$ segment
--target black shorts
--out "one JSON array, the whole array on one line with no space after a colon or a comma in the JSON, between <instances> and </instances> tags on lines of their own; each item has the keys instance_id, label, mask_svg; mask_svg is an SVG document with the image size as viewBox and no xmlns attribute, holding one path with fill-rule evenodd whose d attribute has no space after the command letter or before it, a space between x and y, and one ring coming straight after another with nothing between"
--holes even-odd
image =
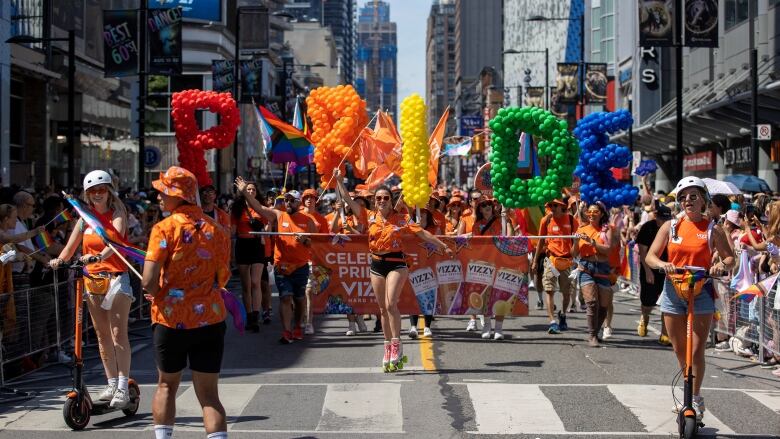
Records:
<instances>
[{"instance_id":1,"label":"black shorts","mask_svg":"<svg viewBox=\"0 0 780 439\"><path fill-rule=\"evenodd\" d=\"M243 265L262 264L266 259L264 246L260 238L237 238L235 248L235 257L237 265Z\"/></svg>"},{"instance_id":2,"label":"black shorts","mask_svg":"<svg viewBox=\"0 0 780 439\"><path fill-rule=\"evenodd\" d=\"M400 252L394 252L386 254L380 256L380 259L376 259L373 254L372 256L370 270L371 274L383 277L387 277L390 272L408 267L405 261L402 261L404 258L404 254ZM402 259L399 261L396 259ZM393 260L386 260L391 259Z\"/></svg>"},{"instance_id":3,"label":"black shorts","mask_svg":"<svg viewBox=\"0 0 780 439\"><path fill-rule=\"evenodd\" d=\"M170 328L160 324L153 324L153 341L155 349L155 357L158 368L166 373L178 373L187 366L189 359L189 368L194 371L205 373L220 373L224 347L224 337L226 330L226 325L224 321L219 323L194 329L178 329Z\"/></svg>"},{"instance_id":4,"label":"black shorts","mask_svg":"<svg viewBox=\"0 0 780 439\"><path fill-rule=\"evenodd\" d=\"M643 267L640 271L640 301L642 306L649 307L655 307L663 290L665 279L665 275L661 274L660 276L654 274L654 284L648 284L645 280L645 272Z\"/></svg>"}]
</instances>

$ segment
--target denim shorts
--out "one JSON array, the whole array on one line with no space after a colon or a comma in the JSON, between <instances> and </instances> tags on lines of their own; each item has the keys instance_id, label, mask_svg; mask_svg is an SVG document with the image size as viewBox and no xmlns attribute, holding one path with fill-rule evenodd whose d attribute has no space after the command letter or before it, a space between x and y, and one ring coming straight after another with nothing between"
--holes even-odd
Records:
<instances>
[{"instance_id":1,"label":"denim shorts","mask_svg":"<svg viewBox=\"0 0 780 439\"><path fill-rule=\"evenodd\" d=\"M276 270L274 276L276 285L278 289L280 299L291 295L295 299L301 299L305 298L306 287L309 279L309 265L307 264L287 275L283 275Z\"/></svg>"},{"instance_id":2,"label":"denim shorts","mask_svg":"<svg viewBox=\"0 0 780 439\"><path fill-rule=\"evenodd\" d=\"M659 300L660 310L662 313L674 315L686 315L688 310L688 305L687 301L678 295L671 281L667 278L664 283L664 288ZM715 309L713 285L711 281L707 281L703 286L700 294L695 297L694 302L694 315L702 315L714 313Z\"/></svg>"},{"instance_id":3,"label":"denim shorts","mask_svg":"<svg viewBox=\"0 0 780 439\"><path fill-rule=\"evenodd\" d=\"M136 300L134 294L129 275L126 271L123 273L116 273L111 276L115 276L116 282L119 282L119 288L118 293L123 294L130 298L132 304ZM84 291L84 296L87 297L94 295L85 290ZM103 295L93 294L97 297L105 296L103 293ZM105 275L110 273L100 273L101 275Z\"/></svg>"},{"instance_id":4,"label":"denim shorts","mask_svg":"<svg viewBox=\"0 0 780 439\"><path fill-rule=\"evenodd\" d=\"M592 284L594 283L599 286L610 288L613 286L612 285L607 277L595 276L593 274L603 275L605 276L610 273L611 269L607 262L599 262L595 263L591 261L582 260L578 261L578 266L585 268L586 272L578 270L579 282L581 286Z\"/></svg>"}]
</instances>

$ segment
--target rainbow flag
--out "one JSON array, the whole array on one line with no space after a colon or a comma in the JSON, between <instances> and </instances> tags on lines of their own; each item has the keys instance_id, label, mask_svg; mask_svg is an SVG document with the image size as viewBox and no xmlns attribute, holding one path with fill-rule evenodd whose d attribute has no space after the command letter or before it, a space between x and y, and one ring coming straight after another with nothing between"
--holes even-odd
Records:
<instances>
[{"instance_id":1,"label":"rainbow flag","mask_svg":"<svg viewBox=\"0 0 780 439\"><path fill-rule=\"evenodd\" d=\"M299 129L279 119L269 110L262 106L259 106L259 117L262 123L266 123L273 129L271 150L273 163L293 163L298 167L307 165L311 163L313 158L314 147L311 141L305 133Z\"/></svg>"},{"instance_id":2,"label":"rainbow flag","mask_svg":"<svg viewBox=\"0 0 780 439\"><path fill-rule=\"evenodd\" d=\"M52 219L56 225L57 224L61 224L69 221L74 218L73 217L72 213L67 209L65 209Z\"/></svg>"},{"instance_id":3,"label":"rainbow flag","mask_svg":"<svg viewBox=\"0 0 780 439\"><path fill-rule=\"evenodd\" d=\"M770 292L777 282L780 273L777 273L757 283L751 285L747 288L738 292L738 293L731 298L731 300L738 298L744 298L749 301L753 299L753 297L765 297Z\"/></svg>"},{"instance_id":4,"label":"rainbow flag","mask_svg":"<svg viewBox=\"0 0 780 439\"><path fill-rule=\"evenodd\" d=\"M45 230L40 233L32 238L33 244L39 249L45 249L49 247L55 243L49 232Z\"/></svg>"}]
</instances>

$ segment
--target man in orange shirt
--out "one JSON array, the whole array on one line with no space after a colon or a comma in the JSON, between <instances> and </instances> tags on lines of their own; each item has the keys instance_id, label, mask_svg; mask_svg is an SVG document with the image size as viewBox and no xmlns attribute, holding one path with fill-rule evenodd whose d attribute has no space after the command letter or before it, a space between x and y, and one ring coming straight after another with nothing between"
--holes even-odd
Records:
<instances>
[{"instance_id":1,"label":"man in orange shirt","mask_svg":"<svg viewBox=\"0 0 780 439\"><path fill-rule=\"evenodd\" d=\"M301 194L293 189L284 195L285 210L270 209L251 197L245 199L252 209L272 221L276 222L278 235L276 237L274 255L274 270L275 282L279 291L282 324L283 332L279 341L283 344L290 344L295 340L303 340L303 329L301 325L304 313L306 284L308 283L311 239L306 234L319 232L315 221L300 211L301 203ZM242 177L237 177L235 184L241 194L246 190L247 184Z\"/></svg>"},{"instance_id":2,"label":"man in orange shirt","mask_svg":"<svg viewBox=\"0 0 780 439\"><path fill-rule=\"evenodd\" d=\"M153 187L160 192L161 209L171 215L155 225L151 232L143 272L142 284L145 295L151 302L151 313L155 354L159 377L157 390L152 405L156 437L168 437L172 436L175 419L175 400L183 369L189 364L195 389L203 411L204 426L210 438L227 438L225 412L218 395L218 380L224 347L226 309L220 291L230 278L229 259L229 238L223 227L207 216L197 204L197 180L190 171L173 166L153 182Z\"/></svg>"},{"instance_id":3,"label":"man in orange shirt","mask_svg":"<svg viewBox=\"0 0 780 439\"><path fill-rule=\"evenodd\" d=\"M539 240L538 248L534 255L532 267L537 267L540 262L544 264L542 279L542 285L547 297L547 312L549 323L548 334L558 334L563 330L567 330L566 311L570 306L572 283L570 276L573 263L571 252L573 240L569 238L548 238ZM542 219L539 231L539 236L572 236L579 226L575 218L567 212L568 205L567 200L555 199L545 205L552 211ZM554 318L554 296L556 285L560 289L562 296L562 310L558 312L558 322ZM541 255L546 255L546 260L540 260Z\"/></svg>"}]
</instances>

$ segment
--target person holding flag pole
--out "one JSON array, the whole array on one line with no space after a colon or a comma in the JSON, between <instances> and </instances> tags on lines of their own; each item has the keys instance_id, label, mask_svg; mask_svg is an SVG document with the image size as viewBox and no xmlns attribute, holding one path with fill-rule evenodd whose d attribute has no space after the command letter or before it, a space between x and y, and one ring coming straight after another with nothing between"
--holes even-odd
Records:
<instances>
[{"instance_id":1,"label":"person holding flag pole","mask_svg":"<svg viewBox=\"0 0 780 439\"><path fill-rule=\"evenodd\" d=\"M82 255L79 260L85 267L87 274L84 285L87 304L97 336L100 354L108 383L97 399L109 402L111 408L124 408L130 401L128 386L131 352L127 329L130 306L135 299L128 274L128 268L123 259L102 237L103 232L112 239L122 241L127 231L127 211L115 191L111 177L106 171L94 170L86 175L83 182L84 191L83 200L91 209L99 224L92 224L84 218L80 219L75 226L65 247L56 258L48 263L55 270L72 257L81 243Z\"/></svg>"}]
</instances>

